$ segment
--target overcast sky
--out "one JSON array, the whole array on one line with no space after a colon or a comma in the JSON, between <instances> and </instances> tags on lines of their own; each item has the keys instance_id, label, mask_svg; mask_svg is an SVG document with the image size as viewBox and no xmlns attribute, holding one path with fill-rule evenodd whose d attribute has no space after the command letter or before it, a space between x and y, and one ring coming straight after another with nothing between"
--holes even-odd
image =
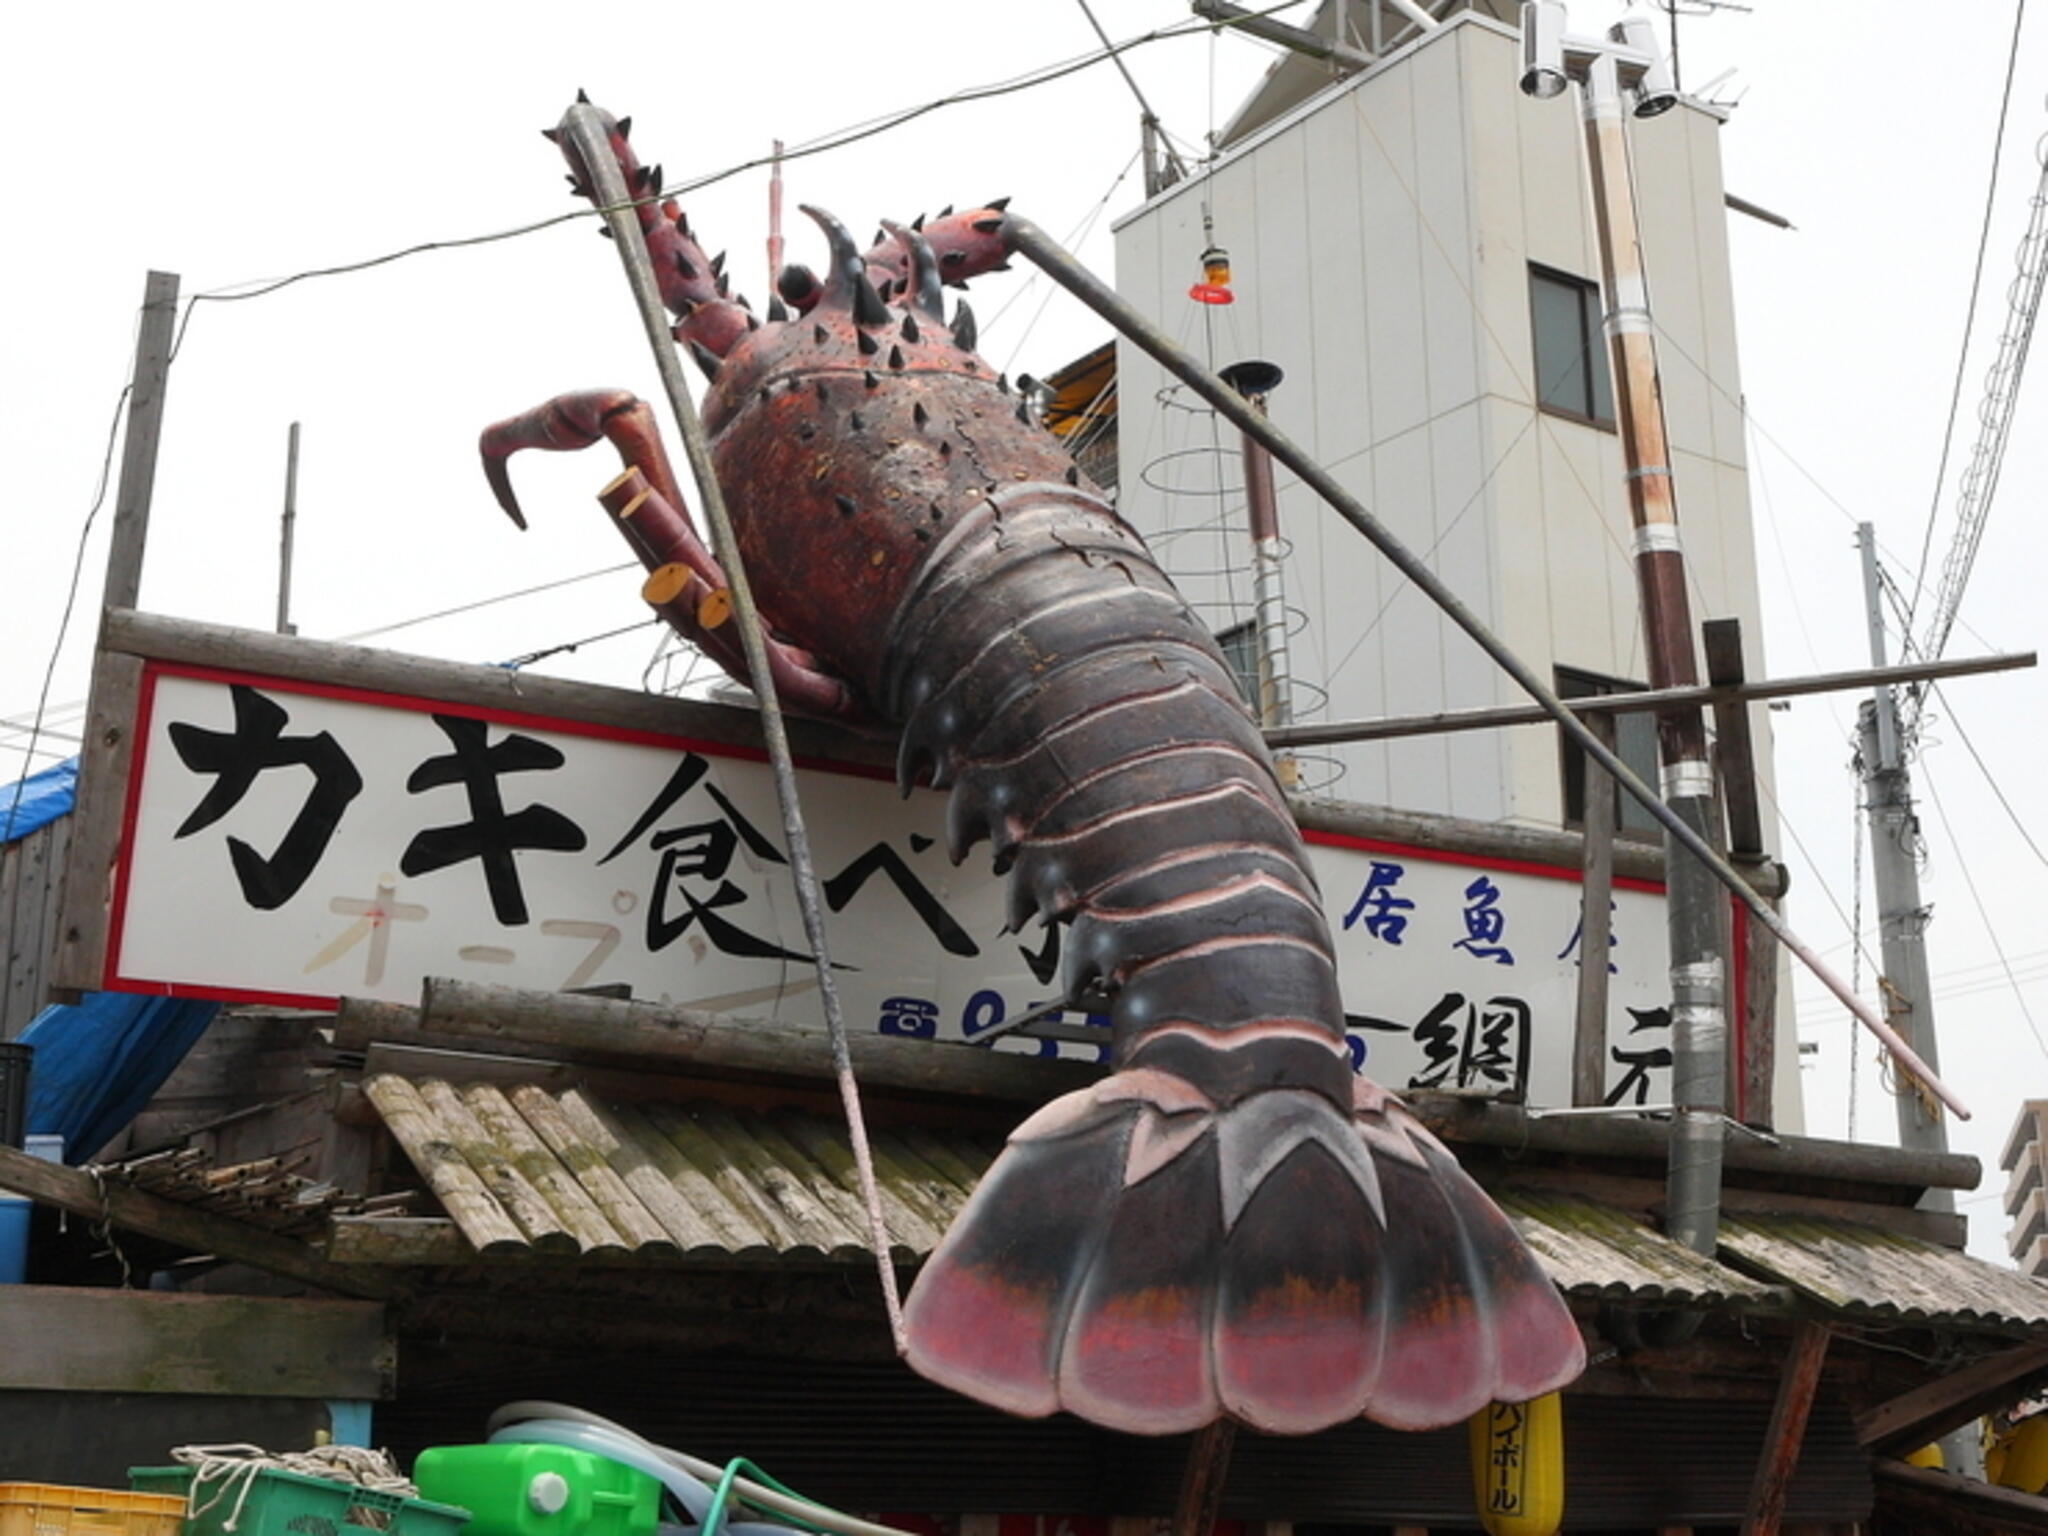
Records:
<instances>
[{"instance_id":1,"label":"overcast sky","mask_svg":"<svg viewBox=\"0 0 2048 1536\"><path fill-rule=\"evenodd\" d=\"M520 227L571 208L554 151L538 137L578 89L636 121L635 140L677 186L918 103L1089 53L1097 42L1077 4L720 7L615 1L572 22L559 6L365 3L339 9L236 5L32 7L10 21L14 122L0 420L8 616L0 659L0 719L33 716L123 381L146 268L179 272L186 296ZM1755 0L1753 9L1681 21L1686 84L1736 69L1712 94L1740 101L1722 135L1729 190L1790 217L1794 232L1730 218L1769 667L1780 675L1855 667L1868 657L1853 522L1874 521L1893 577L1912 590L1931 507L1939 506L1928 579L1938 575L2048 121L2048 21L2022 39L1979 317L1946 489L1935 487L2011 38L2012 4L1820 6ZM590 497L611 473L599 460L527 457L515 469L534 529L519 537L494 509L474 464L478 426L568 388L612 384L658 393L612 258L582 219L514 239L435 252L193 311L172 379L143 596L145 609L265 629L272 623L287 424L305 423L293 616L307 636L346 637L624 562ZM1993 1168L1971 1211L1978 1252L1999 1249L1997 1152L2021 1098L2048 1095L2048 869L2026 840L2048 845L2040 792L2044 680L2031 672L1949 685L1919 766L1945 1070L1978 1114L1955 1138ZM856 226L1002 195L1107 273L1110 221L1138 202L1135 106L1113 66L1098 64L1050 85L956 107L789 167L789 202L821 201ZM1794 926L1846 971L1853 892L1852 700L1804 699L1776 717ZM2038 382L2027 390L1951 655L2039 645L2047 447ZM378 643L465 660L502 661L635 622L637 577L626 571L381 635ZM1170 130L1192 147L1227 118L1271 56L1257 44L1196 34L1148 44L1125 57ZM1017 272L976 294L986 355L1016 370L1045 372L1102 339L1098 325ZM765 300L765 172L749 171L685 196L695 227L758 304ZM1848 1129L1850 1037L1840 1009L1800 980L1809 1127L1836 1136ZM89 539L78 608L57 658L45 748L70 751L85 691L110 504ZM547 669L634 687L657 648L645 628L549 660ZM1096 0L1117 40L1189 22L1179 0ZM1893 1112L1863 1043L1856 1135L1891 1141ZM14 777L26 737L0 729L0 780ZM791 256L816 262L817 242L792 211ZM1573 22L1605 23L1620 7L1586 2Z\"/></svg>"}]
</instances>

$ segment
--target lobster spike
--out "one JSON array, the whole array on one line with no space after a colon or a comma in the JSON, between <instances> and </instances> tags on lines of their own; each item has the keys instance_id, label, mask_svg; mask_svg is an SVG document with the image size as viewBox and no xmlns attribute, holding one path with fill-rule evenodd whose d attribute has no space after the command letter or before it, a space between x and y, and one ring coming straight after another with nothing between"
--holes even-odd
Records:
<instances>
[{"instance_id":1,"label":"lobster spike","mask_svg":"<svg viewBox=\"0 0 2048 1536\"><path fill-rule=\"evenodd\" d=\"M914 344L921 340L921 329L917 324L914 314L906 313L901 326L901 334L905 340Z\"/></svg>"},{"instance_id":2,"label":"lobster spike","mask_svg":"<svg viewBox=\"0 0 2048 1536\"><path fill-rule=\"evenodd\" d=\"M1000 216L972 220L971 228L980 233L993 234L999 231L1002 227L1003 221Z\"/></svg>"},{"instance_id":3,"label":"lobster spike","mask_svg":"<svg viewBox=\"0 0 2048 1536\"><path fill-rule=\"evenodd\" d=\"M555 128L545 127L539 131L550 143L559 144L561 136L559 129Z\"/></svg>"},{"instance_id":4,"label":"lobster spike","mask_svg":"<svg viewBox=\"0 0 2048 1536\"><path fill-rule=\"evenodd\" d=\"M853 308L856 324L862 326L878 326L888 323L891 313L886 303L863 272L855 278Z\"/></svg>"},{"instance_id":5,"label":"lobster spike","mask_svg":"<svg viewBox=\"0 0 2048 1536\"><path fill-rule=\"evenodd\" d=\"M696 278L698 274L696 267L683 252L677 251L675 255L675 265L680 275L686 280Z\"/></svg>"},{"instance_id":6,"label":"lobster spike","mask_svg":"<svg viewBox=\"0 0 2048 1536\"><path fill-rule=\"evenodd\" d=\"M858 432L864 429L865 423L863 418L858 411L850 411L847 419L850 430Z\"/></svg>"},{"instance_id":7,"label":"lobster spike","mask_svg":"<svg viewBox=\"0 0 2048 1536\"><path fill-rule=\"evenodd\" d=\"M700 343L693 339L688 344L692 358L704 373L708 381L716 382L721 368L720 359Z\"/></svg>"},{"instance_id":8,"label":"lobster spike","mask_svg":"<svg viewBox=\"0 0 2048 1536\"><path fill-rule=\"evenodd\" d=\"M914 423L920 428L924 427L929 419L929 412L921 401L913 404L913 415Z\"/></svg>"},{"instance_id":9,"label":"lobster spike","mask_svg":"<svg viewBox=\"0 0 2048 1536\"><path fill-rule=\"evenodd\" d=\"M822 346L827 342L829 334L825 326L821 324L814 324L813 334L814 342Z\"/></svg>"},{"instance_id":10,"label":"lobster spike","mask_svg":"<svg viewBox=\"0 0 2048 1536\"><path fill-rule=\"evenodd\" d=\"M851 516L857 512L857 505L851 497L844 494L839 494L834 497L836 507L842 515Z\"/></svg>"},{"instance_id":11,"label":"lobster spike","mask_svg":"<svg viewBox=\"0 0 2048 1536\"><path fill-rule=\"evenodd\" d=\"M937 218L942 220L952 215L954 210L953 205L947 203L939 212Z\"/></svg>"},{"instance_id":12,"label":"lobster spike","mask_svg":"<svg viewBox=\"0 0 2048 1536\"><path fill-rule=\"evenodd\" d=\"M778 295L771 294L767 306L767 317L770 321L779 322L787 322L790 317L789 310Z\"/></svg>"},{"instance_id":13,"label":"lobster spike","mask_svg":"<svg viewBox=\"0 0 2048 1536\"><path fill-rule=\"evenodd\" d=\"M863 373L865 388L872 390L879 387L879 378L871 369Z\"/></svg>"},{"instance_id":14,"label":"lobster spike","mask_svg":"<svg viewBox=\"0 0 2048 1536\"><path fill-rule=\"evenodd\" d=\"M590 99L583 88L579 88L577 94L577 100L578 104L589 104Z\"/></svg>"},{"instance_id":15,"label":"lobster spike","mask_svg":"<svg viewBox=\"0 0 2048 1536\"><path fill-rule=\"evenodd\" d=\"M1011 200L1010 196L1004 196L997 199L991 200L983 206L997 212L1005 211Z\"/></svg>"},{"instance_id":16,"label":"lobster spike","mask_svg":"<svg viewBox=\"0 0 2048 1536\"><path fill-rule=\"evenodd\" d=\"M1007 373L998 373L997 386L999 392L1006 395L1011 391Z\"/></svg>"},{"instance_id":17,"label":"lobster spike","mask_svg":"<svg viewBox=\"0 0 2048 1536\"><path fill-rule=\"evenodd\" d=\"M714 275L722 275L724 271L727 255L726 251L721 251L710 259L710 267Z\"/></svg>"},{"instance_id":18,"label":"lobster spike","mask_svg":"<svg viewBox=\"0 0 2048 1536\"><path fill-rule=\"evenodd\" d=\"M1069 465L1065 477L1068 484L1078 486L1080 478L1080 474L1077 466Z\"/></svg>"},{"instance_id":19,"label":"lobster spike","mask_svg":"<svg viewBox=\"0 0 2048 1536\"><path fill-rule=\"evenodd\" d=\"M622 139L630 138L633 122L632 116L628 115L617 120L618 133Z\"/></svg>"},{"instance_id":20,"label":"lobster spike","mask_svg":"<svg viewBox=\"0 0 2048 1536\"><path fill-rule=\"evenodd\" d=\"M934 319L943 318L943 304L937 259L928 241L914 229L885 222L884 228L910 252L911 275L899 285L906 294L915 291L915 306Z\"/></svg>"},{"instance_id":21,"label":"lobster spike","mask_svg":"<svg viewBox=\"0 0 2048 1536\"><path fill-rule=\"evenodd\" d=\"M645 190L651 182L654 170L646 165L635 168L634 177L635 190Z\"/></svg>"},{"instance_id":22,"label":"lobster spike","mask_svg":"<svg viewBox=\"0 0 2048 1536\"><path fill-rule=\"evenodd\" d=\"M729 280L725 274L719 274L716 278L714 286L716 291L721 298L727 296L729 291Z\"/></svg>"},{"instance_id":23,"label":"lobster spike","mask_svg":"<svg viewBox=\"0 0 2048 1536\"><path fill-rule=\"evenodd\" d=\"M879 350L880 343L879 339L864 331L856 332L856 338L859 351L864 355L872 355Z\"/></svg>"},{"instance_id":24,"label":"lobster spike","mask_svg":"<svg viewBox=\"0 0 2048 1536\"><path fill-rule=\"evenodd\" d=\"M1020 400L1016 410L1016 418L1020 423L1029 425L1031 421L1027 405Z\"/></svg>"},{"instance_id":25,"label":"lobster spike","mask_svg":"<svg viewBox=\"0 0 2048 1536\"><path fill-rule=\"evenodd\" d=\"M925 221L925 215L921 213L910 222L909 229L920 231L923 229Z\"/></svg>"},{"instance_id":26,"label":"lobster spike","mask_svg":"<svg viewBox=\"0 0 2048 1536\"><path fill-rule=\"evenodd\" d=\"M749 332L755 331L761 328L761 320L749 311L746 316L746 327Z\"/></svg>"},{"instance_id":27,"label":"lobster spike","mask_svg":"<svg viewBox=\"0 0 2048 1536\"><path fill-rule=\"evenodd\" d=\"M893 370L901 370L905 364L904 356L900 347L892 343L888 359L888 366Z\"/></svg>"},{"instance_id":28,"label":"lobster spike","mask_svg":"<svg viewBox=\"0 0 2048 1536\"><path fill-rule=\"evenodd\" d=\"M856 302L855 283L872 291L865 278L865 261L844 225L828 212L812 205L802 205L800 210L817 223L827 238L830 258L821 303L849 307Z\"/></svg>"},{"instance_id":29,"label":"lobster spike","mask_svg":"<svg viewBox=\"0 0 2048 1536\"><path fill-rule=\"evenodd\" d=\"M963 300L957 305L951 328L953 339L962 351L975 352L978 338L978 327L973 313L967 301Z\"/></svg>"}]
</instances>

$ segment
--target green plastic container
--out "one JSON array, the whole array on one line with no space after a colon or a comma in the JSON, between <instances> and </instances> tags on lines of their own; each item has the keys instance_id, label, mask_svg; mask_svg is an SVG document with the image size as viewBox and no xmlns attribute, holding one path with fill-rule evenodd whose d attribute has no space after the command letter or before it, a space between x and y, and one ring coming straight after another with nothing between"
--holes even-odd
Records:
<instances>
[{"instance_id":1,"label":"green plastic container","mask_svg":"<svg viewBox=\"0 0 2048 1536\"><path fill-rule=\"evenodd\" d=\"M349 1536L350 1529L388 1532L395 1536L458 1536L469 1518L466 1509L275 1469L256 1472L240 1505L240 1516L233 1536ZM204 1511L186 1518L182 1536L226 1536L224 1524L235 1511L240 1487L212 1482L200 1493ZM193 1471L191 1467L130 1468L130 1485L136 1491L179 1496L189 1500Z\"/></svg>"},{"instance_id":2,"label":"green plastic container","mask_svg":"<svg viewBox=\"0 0 2048 1536\"><path fill-rule=\"evenodd\" d=\"M417 1456L412 1475L423 1497L472 1511L462 1536L652 1536L657 1522L661 1487L657 1478L612 1460L573 1448L537 1443L504 1443L430 1448Z\"/></svg>"}]
</instances>

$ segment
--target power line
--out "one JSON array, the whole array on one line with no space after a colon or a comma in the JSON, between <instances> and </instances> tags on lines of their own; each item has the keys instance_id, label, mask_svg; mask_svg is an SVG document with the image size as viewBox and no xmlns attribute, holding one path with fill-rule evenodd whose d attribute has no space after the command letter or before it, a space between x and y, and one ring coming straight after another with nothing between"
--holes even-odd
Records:
<instances>
[{"instance_id":1,"label":"power line","mask_svg":"<svg viewBox=\"0 0 2048 1536\"><path fill-rule=\"evenodd\" d=\"M2044 866L2048 866L2048 858L2029 832L1964 729L1942 690L1936 685L1932 690L1944 711L1999 804L2004 810L2027 847Z\"/></svg>"},{"instance_id":2,"label":"power line","mask_svg":"<svg viewBox=\"0 0 2048 1536\"><path fill-rule=\"evenodd\" d=\"M1915 579L1915 587L1908 609L1908 631L1922 591L1963 389L1970 339L1974 329L1978 300L1987 254L1999 171L2017 61L2026 0L2017 0L2007 63L1970 294L1965 310L1954 381Z\"/></svg>"},{"instance_id":3,"label":"power line","mask_svg":"<svg viewBox=\"0 0 2048 1536\"><path fill-rule=\"evenodd\" d=\"M537 594L636 568L636 562L626 561L593 570L470 602L370 629L338 637L338 643L351 643L492 606L499 603Z\"/></svg>"}]
</instances>

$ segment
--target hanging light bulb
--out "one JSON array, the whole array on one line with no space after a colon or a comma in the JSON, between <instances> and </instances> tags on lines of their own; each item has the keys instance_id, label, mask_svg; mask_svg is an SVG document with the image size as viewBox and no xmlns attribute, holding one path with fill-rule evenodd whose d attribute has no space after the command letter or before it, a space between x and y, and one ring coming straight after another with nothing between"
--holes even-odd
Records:
<instances>
[{"instance_id":1,"label":"hanging light bulb","mask_svg":"<svg viewBox=\"0 0 2048 1536\"><path fill-rule=\"evenodd\" d=\"M1226 305L1234 302L1234 295L1231 289L1232 274L1229 253L1220 246L1211 245L1202 253L1201 262L1204 276L1202 281L1193 285L1189 290L1190 297L1198 302L1214 305Z\"/></svg>"}]
</instances>

